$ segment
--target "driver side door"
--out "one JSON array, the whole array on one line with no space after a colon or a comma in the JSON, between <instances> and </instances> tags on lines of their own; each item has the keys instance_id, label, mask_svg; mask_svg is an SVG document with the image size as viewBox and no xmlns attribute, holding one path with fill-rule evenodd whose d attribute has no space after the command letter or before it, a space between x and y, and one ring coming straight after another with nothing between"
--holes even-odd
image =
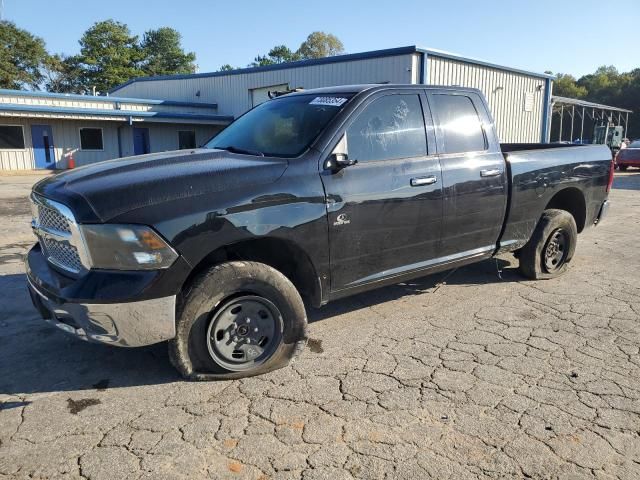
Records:
<instances>
[{"instance_id":1,"label":"driver side door","mask_svg":"<svg viewBox=\"0 0 640 480\"><path fill-rule=\"evenodd\" d=\"M349 161L357 160L357 164L338 169L325 168L320 172L326 195L330 246L331 282L332 293L351 289L426 268L438 255L442 226L442 180L440 164L435 151L433 130L426 97L421 90L405 90L396 92L381 92L365 101L351 116L334 138L333 146L346 144ZM323 158L330 159L330 149Z\"/></svg>"}]
</instances>

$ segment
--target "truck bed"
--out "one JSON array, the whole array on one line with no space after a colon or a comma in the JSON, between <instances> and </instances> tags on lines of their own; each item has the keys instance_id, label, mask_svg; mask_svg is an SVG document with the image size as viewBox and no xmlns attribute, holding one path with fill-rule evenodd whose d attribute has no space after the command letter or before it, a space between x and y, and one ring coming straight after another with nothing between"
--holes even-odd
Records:
<instances>
[{"instance_id":1,"label":"truck bed","mask_svg":"<svg viewBox=\"0 0 640 480\"><path fill-rule=\"evenodd\" d=\"M512 251L524 246L530 237L543 211L548 208L552 208L559 195L568 196L575 207L576 223L579 231L594 223L605 198L611 164L611 153L607 146L599 145L551 144L528 143L507 143L499 145L505 158L509 184L509 198L503 231L498 243L499 251Z\"/></svg>"}]
</instances>

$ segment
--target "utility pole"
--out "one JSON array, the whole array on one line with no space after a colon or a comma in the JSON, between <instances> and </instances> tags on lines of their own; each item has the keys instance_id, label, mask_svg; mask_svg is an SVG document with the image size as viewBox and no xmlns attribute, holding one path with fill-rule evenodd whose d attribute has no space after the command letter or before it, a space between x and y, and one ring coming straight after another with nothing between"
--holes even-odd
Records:
<instances>
[{"instance_id":1,"label":"utility pole","mask_svg":"<svg viewBox=\"0 0 640 480\"><path fill-rule=\"evenodd\" d=\"M0 21L4 21L4 0L0 0Z\"/></svg>"}]
</instances>

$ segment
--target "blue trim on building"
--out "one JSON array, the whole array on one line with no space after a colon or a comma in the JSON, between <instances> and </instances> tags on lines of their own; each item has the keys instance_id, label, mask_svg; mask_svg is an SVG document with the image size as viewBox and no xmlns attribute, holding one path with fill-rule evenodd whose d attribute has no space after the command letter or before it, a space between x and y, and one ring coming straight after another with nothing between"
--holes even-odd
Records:
<instances>
[{"instance_id":1,"label":"blue trim on building","mask_svg":"<svg viewBox=\"0 0 640 480\"><path fill-rule=\"evenodd\" d=\"M547 78L545 81L545 90L543 102L542 128L541 133L541 143L547 143L550 137L551 111L551 78Z\"/></svg>"},{"instance_id":2,"label":"blue trim on building","mask_svg":"<svg viewBox=\"0 0 640 480\"><path fill-rule=\"evenodd\" d=\"M120 110L58 107L37 105L0 104L0 111L11 111L40 113L61 114L96 116L122 117L126 121L129 117L148 118L188 119L193 120L214 121L229 122L233 121L234 117L226 115L214 115L168 112L143 112Z\"/></svg>"},{"instance_id":3,"label":"blue trim on building","mask_svg":"<svg viewBox=\"0 0 640 480\"><path fill-rule=\"evenodd\" d=\"M379 50L315 59L303 60L279 64L256 67L251 67L227 71L193 74L170 75L147 77L140 77L132 79L112 89L109 93L115 92L122 88L133 83L138 82L172 80L218 77L279 70L311 66L379 58L409 54L419 53L461 61L512 72L543 78L556 78L551 75L507 67L484 61L458 55L430 49L422 48L415 46L409 46Z\"/></svg>"},{"instance_id":4,"label":"blue trim on building","mask_svg":"<svg viewBox=\"0 0 640 480\"><path fill-rule=\"evenodd\" d=\"M426 84L427 82L428 77L427 73L428 57L428 53L422 51L421 55L421 59L420 74L419 83L422 84Z\"/></svg>"},{"instance_id":5,"label":"blue trim on building","mask_svg":"<svg viewBox=\"0 0 640 480\"><path fill-rule=\"evenodd\" d=\"M208 108L217 109L218 105L215 103L207 103L189 102L165 100L130 98L123 97L101 96L96 96L72 94L67 94L37 91L26 91L6 89L0 89L0 95L23 97L36 97L51 98L71 100L75 100L118 103L143 104L183 107Z\"/></svg>"}]
</instances>

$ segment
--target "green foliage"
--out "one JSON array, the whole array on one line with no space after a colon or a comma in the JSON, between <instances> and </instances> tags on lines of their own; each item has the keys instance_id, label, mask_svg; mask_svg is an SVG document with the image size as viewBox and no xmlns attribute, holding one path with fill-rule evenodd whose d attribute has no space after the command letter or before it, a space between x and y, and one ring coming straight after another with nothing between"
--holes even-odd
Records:
<instances>
[{"instance_id":1,"label":"green foliage","mask_svg":"<svg viewBox=\"0 0 640 480\"><path fill-rule=\"evenodd\" d=\"M572 75L559 73L554 83L553 90L554 95L575 98L584 98L587 94L587 89L583 86L578 85L576 79Z\"/></svg>"},{"instance_id":2,"label":"green foliage","mask_svg":"<svg viewBox=\"0 0 640 480\"><path fill-rule=\"evenodd\" d=\"M583 99L589 101L628 109L634 112L629 118L629 130L626 135L630 138L640 138L639 114L640 110L640 67L629 72L621 73L613 66L601 66L594 73L583 76L576 80L572 75L558 74L553 89L554 95Z\"/></svg>"},{"instance_id":3,"label":"green foliage","mask_svg":"<svg viewBox=\"0 0 640 480\"><path fill-rule=\"evenodd\" d=\"M95 24L85 32L79 42L81 49L78 55L67 57L59 55L48 56L41 64L41 71L44 77L43 86L50 91L68 93L92 93L94 86L97 92L103 93L120 84L139 76L191 73L195 71L195 53L185 53L181 46L181 36L176 30L166 27L147 31L140 43L137 36L133 35L125 24L112 20L106 20Z\"/></svg>"},{"instance_id":4,"label":"green foliage","mask_svg":"<svg viewBox=\"0 0 640 480\"><path fill-rule=\"evenodd\" d=\"M29 88L37 88L42 79L40 68L47 56L44 41L28 32L17 27L14 23L6 21L0 21L0 88L18 89Z\"/></svg>"},{"instance_id":5,"label":"green foliage","mask_svg":"<svg viewBox=\"0 0 640 480\"><path fill-rule=\"evenodd\" d=\"M195 72L195 62L196 57L194 52L185 53L181 45L181 36L179 32L172 28L168 27L164 27L156 30L150 30L145 33L141 43L141 47L144 58L141 67L144 74L150 76L157 75L186 74Z\"/></svg>"},{"instance_id":6,"label":"green foliage","mask_svg":"<svg viewBox=\"0 0 640 480\"><path fill-rule=\"evenodd\" d=\"M295 52L284 45L279 45L274 47L265 55L258 55L249 66L251 67L262 66L285 63L305 59L321 58L325 57L338 55L344 52L344 47L341 41L335 35L317 31L311 33Z\"/></svg>"},{"instance_id":7,"label":"green foliage","mask_svg":"<svg viewBox=\"0 0 640 480\"><path fill-rule=\"evenodd\" d=\"M268 55L275 63L283 63L296 61L301 59L300 53L291 51L287 46L283 45L273 47L269 52Z\"/></svg>"},{"instance_id":8,"label":"green foliage","mask_svg":"<svg viewBox=\"0 0 640 480\"><path fill-rule=\"evenodd\" d=\"M219 71L228 71L233 70L236 68L228 64L223 64L219 69Z\"/></svg>"},{"instance_id":9,"label":"green foliage","mask_svg":"<svg viewBox=\"0 0 640 480\"><path fill-rule=\"evenodd\" d=\"M125 24L110 19L96 23L85 32L79 42L81 47L79 61L82 68L82 84L87 88L95 88L101 93L105 93L110 89L135 77L141 76L143 72L139 67L144 57L144 53L138 42L138 37L132 34Z\"/></svg>"},{"instance_id":10,"label":"green foliage","mask_svg":"<svg viewBox=\"0 0 640 480\"><path fill-rule=\"evenodd\" d=\"M55 54L47 57L42 64L43 86L46 91L60 93L88 93L82 83L83 70L80 64L79 57L75 56L67 57L59 54Z\"/></svg>"},{"instance_id":11,"label":"green foliage","mask_svg":"<svg viewBox=\"0 0 640 480\"><path fill-rule=\"evenodd\" d=\"M341 41L334 35L319 31L317 31L310 34L304 42L302 43L297 52L301 57L305 59L320 58L338 55L344 52L344 47Z\"/></svg>"},{"instance_id":12,"label":"green foliage","mask_svg":"<svg viewBox=\"0 0 640 480\"><path fill-rule=\"evenodd\" d=\"M284 45L280 45L272 48L267 55L258 55L250 65L253 67L284 63L299 60L302 58L298 52L294 52Z\"/></svg>"}]
</instances>

